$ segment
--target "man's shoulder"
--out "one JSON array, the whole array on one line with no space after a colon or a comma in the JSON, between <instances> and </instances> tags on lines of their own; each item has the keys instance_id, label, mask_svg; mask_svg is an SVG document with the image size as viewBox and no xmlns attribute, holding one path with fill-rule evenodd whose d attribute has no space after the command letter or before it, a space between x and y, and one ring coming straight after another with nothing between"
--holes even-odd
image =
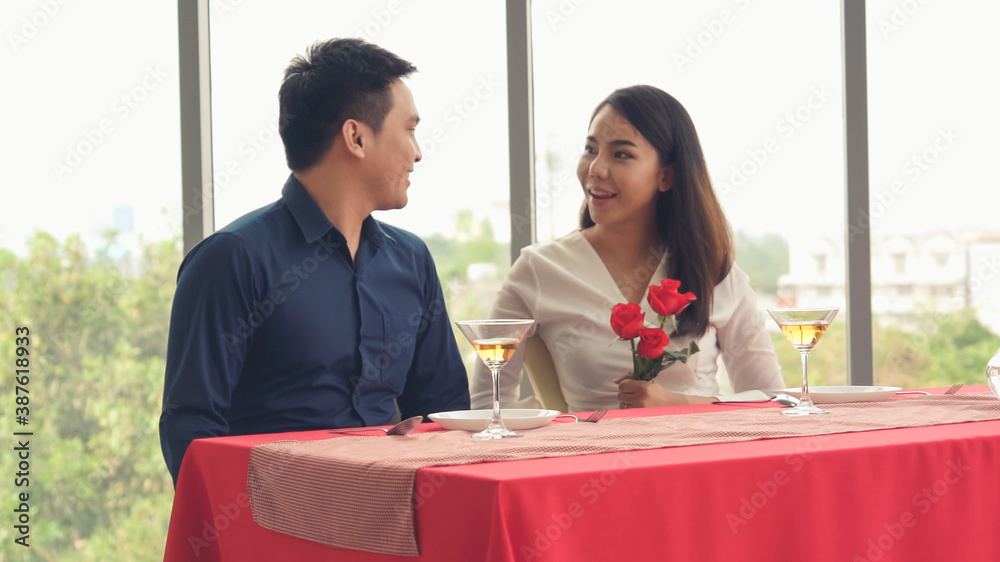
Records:
<instances>
[{"instance_id":1,"label":"man's shoulder","mask_svg":"<svg viewBox=\"0 0 1000 562\"><path fill-rule=\"evenodd\" d=\"M195 246L184 259L180 270L188 269L194 262L210 262L214 264L213 269L234 260L245 261L270 246L277 232L284 227L282 214L283 204L280 200L250 212L242 216L211 234Z\"/></svg>"},{"instance_id":2,"label":"man's shoulder","mask_svg":"<svg viewBox=\"0 0 1000 562\"><path fill-rule=\"evenodd\" d=\"M268 241L280 229L288 227L289 218L285 204L281 199L245 214L218 230L211 236L228 235L252 247L258 243Z\"/></svg>"}]
</instances>

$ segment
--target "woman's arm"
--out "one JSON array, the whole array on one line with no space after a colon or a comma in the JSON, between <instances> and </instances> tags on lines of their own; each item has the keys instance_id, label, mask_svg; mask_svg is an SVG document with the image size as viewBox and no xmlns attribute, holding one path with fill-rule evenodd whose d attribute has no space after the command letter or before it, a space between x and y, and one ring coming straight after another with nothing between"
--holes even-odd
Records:
<instances>
[{"instance_id":1,"label":"woman's arm","mask_svg":"<svg viewBox=\"0 0 1000 562\"><path fill-rule=\"evenodd\" d=\"M713 397L679 393L671 391L654 381L640 381L624 377L614 378L614 382L618 385L618 398L622 408L655 407L710 403L717 400ZM674 370L691 370L690 366L684 363L677 362L662 371L659 376L670 376L669 371ZM680 378L690 379L694 376L689 374Z\"/></svg>"},{"instance_id":2,"label":"woman's arm","mask_svg":"<svg viewBox=\"0 0 1000 562\"><path fill-rule=\"evenodd\" d=\"M490 309L489 318L509 318L534 319L533 312L526 302L533 301L527 296L537 294L537 281L530 261L530 253L522 252L506 275ZM499 396L501 404L507 405L518 400L523 373L524 348L522 344L500 373ZM490 370L479 360L471 373L470 390L472 408L492 408L492 376ZM537 327L533 326L526 337L530 337Z\"/></svg>"},{"instance_id":3,"label":"woman's arm","mask_svg":"<svg viewBox=\"0 0 1000 562\"><path fill-rule=\"evenodd\" d=\"M767 329L764 314L758 307L756 296L750 285L748 276L734 265L732 273L732 288L729 294L732 300L732 311L727 321L718 326L718 341L734 392L756 389L761 390L777 390L785 387L771 337Z\"/></svg>"}]
</instances>

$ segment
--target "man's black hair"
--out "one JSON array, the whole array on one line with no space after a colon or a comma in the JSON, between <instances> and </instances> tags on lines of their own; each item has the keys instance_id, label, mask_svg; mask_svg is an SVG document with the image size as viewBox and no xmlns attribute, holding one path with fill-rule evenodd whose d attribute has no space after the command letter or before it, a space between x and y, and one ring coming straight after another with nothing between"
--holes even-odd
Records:
<instances>
[{"instance_id":1,"label":"man's black hair","mask_svg":"<svg viewBox=\"0 0 1000 562\"><path fill-rule=\"evenodd\" d=\"M381 130L386 116L393 106L391 83L416 71L412 64L386 50L358 39L335 39L313 44L304 55L295 57L287 68L279 93L279 132L285 147L287 164L292 171L306 170L314 166L329 149L347 119L353 119L367 124L378 134Z\"/></svg>"}]
</instances>

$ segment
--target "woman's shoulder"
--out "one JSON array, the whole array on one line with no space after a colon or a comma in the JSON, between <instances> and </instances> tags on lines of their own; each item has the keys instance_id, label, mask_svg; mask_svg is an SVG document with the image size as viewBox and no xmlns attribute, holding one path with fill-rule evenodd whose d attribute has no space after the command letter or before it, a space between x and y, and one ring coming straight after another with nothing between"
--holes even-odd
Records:
<instances>
[{"instance_id":1,"label":"woman's shoulder","mask_svg":"<svg viewBox=\"0 0 1000 562\"><path fill-rule=\"evenodd\" d=\"M749 277L734 261L727 275L716 285L714 293L712 317L727 317L732 314L738 304L753 292Z\"/></svg>"},{"instance_id":2,"label":"woman's shoulder","mask_svg":"<svg viewBox=\"0 0 1000 562\"><path fill-rule=\"evenodd\" d=\"M594 270L596 255L580 231L574 231L568 234L555 239L538 243L522 248L519 258L513 263L508 273L508 279L534 279L535 283L550 282L565 282L567 276L577 278L587 277L589 272Z\"/></svg>"},{"instance_id":3,"label":"woman's shoulder","mask_svg":"<svg viewBox=\"0 0 1000 562\"><path fill-rule=\"evenodd\" d=\"M738 265L735 261L733 261L727 274L717 286L717 290L724 287L731 288L745 286L743 285L749 286L749 276Z\"/></svg>"},{"instance_id":4,"label":"woman's shoulder","mask_svg":"<svg viewBox=\"0 0 1000 562\"><path fill-rule=\"evenodd\" d=\"M521 250L521 256L527 255L550 261L561 262L569 260L575 260L586 256L585 252L589 245L580 230L575 230L567 234L554 239L527 246Z\"/></svg>"},{"instance_id":5,"label":"woman's shoulder","mask_svg":"<svg viewBox=\"0 0 1000 562\"><path fill-rule=\"evenodd\" d=\"M731 264L729 271L721 281L715 286L715 296L717 300L720 298L737 300L742 296L745 291L752 290L750 283L749 277L734 260Z\"/></svg>"}]
</instances>

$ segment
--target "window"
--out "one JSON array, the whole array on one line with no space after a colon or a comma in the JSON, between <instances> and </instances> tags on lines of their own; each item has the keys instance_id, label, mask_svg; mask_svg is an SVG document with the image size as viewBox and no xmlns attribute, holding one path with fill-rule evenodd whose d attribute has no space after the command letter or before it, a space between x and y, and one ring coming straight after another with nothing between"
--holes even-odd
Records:
<instances>
[{"instance_id":1,"label":"window","mask_svg":"<svg viewBox=\"0 0 1000 562\"><path fill-rule=\"evenodd\" d=\"M61 1L0 3L0 16L7 24L0 65L20 81L0 91L10 132L0 140L9 161L0 193L0 316L33 330L33 395L45 397L46 439L39 442L38 457L68 459L55 469L37 472L37 485L47 492L46 550L55 560L86 553L96 559L160 560L172 493L152 423L159 412L168 315L181 249L176 3L150 3L140 11L122 0L80 4ZM537 0L533 2L537 238L550 239L575 229L581 197L574 170L593 107L616 87L647 82L674 94L693 114L713 178L735 232L738 264L750 273L763 305L843 304L844 277L843 151L839 1L695 2ZM979 381L1000 329L1000 233L995 226L1000 192L981 188L1000 149L997 62L1000 3L963 1L868 0L868 103L875 368L877 384L913 387ZM276 123L277 92L285 65L313 41L344 35L364 37L413 61L421 71L408 81L424 121L417 130L425 160L417 166L407 208L377 215L424 238L435 256L453 318L483 315L508 264L509 206L505 16L502 2L477 3L471 24L469 2L437 0L432 11L401 0L332 3L302 0L278 3L211 1L215 224L219 226L276 199L287 174ZM844 383L844 310L809 359L813 384ZM775 342L790 386L798 385L798 355L777 335ZM9 403L0 405L0 416L14 417ZM14 393L7 379L0 391Z\"/></svg>"},{"instance_id":2,"label":"window","mask_svg":"<svg viewBox=\"0 0 1000 562\"><path fill-rule=\"evenodd\" d=\"M816 273L818 277L825 277L827 273L827 256L824 254L813 254L816 264Z\"/></svg>"},{"instance_id":3,"label":"window","mask_svg":"<svg viewBox=\"0 0 1000 562\"><path fill-rule=\"evenodd\" d=\"M936 266L940 268L944 268L948 265L949 259L949 254L942 252L933 252L931 256Z\"/></svg>"},{"instance_id":4,"label":"window","mask_svg":"<svg viewBox=\"0 0 1000 562\"><path fill-rule=\"evenodd\" d=\"M1000 76L995 71L1000 43L991 23L1000 18L999 4L961 0L947 3L871 1L867 2L870 187L873 260L879 250L876 244L890 235L914 240L913 261L893 253L894 271L947 285L939 291L913 290L901 313L909 318L901 324L886 310L873 307L875 329L885 331L886 342L876 354L875 383L909 387L956 382L982 382L979 376L996 347L996 334L1000 333L998 292L977 276L977 264L995 255L996 209L1000 208L1000 192L982 188L983 179L994 176L993 164L1000 142L995 132L1000 124L1000 110L995 102L995 92L1000 90ZM920 253L931 251L928 272L918 272Z\"/></svg>"},{"instance_id":5,"label":"window","mask_svg":"<svg viewBox=\"0 0 1000 562\"><path fill-rule=\"evenodd\" d=\"M559 237L576 228L582 196L575 172L593 108L617 87L648 83L669 92L687 108L699 133L713 182L736 235L737 262L747 270L764 306L776 304L778 292L797 295L799 306L843 304L843 289L835 297L815 291L813 252L844 236L843 139L839 2L802 3L789 0L761 3L741 1L717 3L623 1L611 3L587 3L541 0L532 3L536 173L536 207L539 241ZM840 384L846 380L845 340L829 337L812 354L817 380ZM790 385L801 377L796 353L782 359ZM828 264L831 271L843 272L843 250L831 254L840 264ZM795 351L775 333L778 352ZM843 335L842 318L834 321ZM771 323L764 312L760 321Z\"/></svg>"},{"instance_id":6,"label":"window","mask_svg":"<svg viewBox=\"0 0 1000 562\"><path fill-rule=\"evenodd\" d=\"M905 275L906 271L906 254L902 253L894 253L890 256L892 261L893 267L893 273L900 276Z\"/></svg>"},{"instance_id":7,"label":"window","mask_svg":"<svg viewBox=\"0 0 1000 562\"><path fill-rule=\"evenodd\" d=\"M31 486L17 491L30 494L33 556L54 559L161 560L174 490L159 450L156 422L161 406L167 326L181 248L180 148L176 3L160 2L142 6L120 0L97 3L43 2L5 2L0 5L0 21L5 22L0 64L8 78L0 92L6 133L0 136L0 150L5 156L0 194L0 336L12 346L16 326L28 329L27 423L22 428L44 437L31 440ZM0 380L0 393L14 397L14 372ZM0 415L14 423L14 398L0 403ZM16 545L5 548L0 558L15 558ZM18 536L13 529L4 533L6 544Z\"/></svg>"}]
</instances>

